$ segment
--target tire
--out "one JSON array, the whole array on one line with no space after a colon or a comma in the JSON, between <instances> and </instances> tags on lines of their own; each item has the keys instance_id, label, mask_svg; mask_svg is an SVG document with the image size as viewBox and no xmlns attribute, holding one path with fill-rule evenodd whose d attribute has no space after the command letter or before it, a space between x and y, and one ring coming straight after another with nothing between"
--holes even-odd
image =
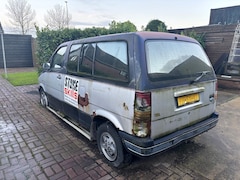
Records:
<instances>
[{"instance_id":1,"label":"tire","mask_svg":"<svg viewBox=\"0 0 240 180\"><path fill-rule=\"evenodd\" d=\"M104 155L110 165L116 167L120 168L124 166L126 161L125 161L125 155L122 143L120 138L117 132L113 126L109 123L105 123L99 126L97 133L97 143L100 153ZM130 157L128 156L126 156L126 157Z\"/></svg>"},{"instance_id":2,"label":"tire","mask_svg":"<svg viewBox=\"0 0 240 180\"><path fill-rule=\"evenodd\" d=\"M44 90L42 88L40 91L40 102L41 106L45 107L48 106L48 99L46 94Z\"/></svg>"}]
</instances>

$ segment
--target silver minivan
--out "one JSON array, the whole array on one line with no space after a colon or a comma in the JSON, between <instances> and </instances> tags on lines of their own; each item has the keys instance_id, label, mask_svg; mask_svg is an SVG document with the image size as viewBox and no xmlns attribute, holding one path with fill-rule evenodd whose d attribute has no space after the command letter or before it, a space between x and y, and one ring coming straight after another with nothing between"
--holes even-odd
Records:
<instances>
[{"instance_id":1,"label":"silver minivan","mask_svg":"<svg viewBox=\"0 0 240 180\"><path fill-rule=\"evenodd\" d=\"M218 123L218 115L215 111L217 94L217 80L211 64L206 54L198 42L191 38L175 34L156 32L135 32L102 36L83 39L66 42L60 45L53 54L48 63L43 64L43 71L39 77L40 103L79 132L92 141L96 140L101 153L112 166L120 167L130 162L132 154L142 156L149 156L163 151L213 128Z\"/></svg>"}]
</instances>

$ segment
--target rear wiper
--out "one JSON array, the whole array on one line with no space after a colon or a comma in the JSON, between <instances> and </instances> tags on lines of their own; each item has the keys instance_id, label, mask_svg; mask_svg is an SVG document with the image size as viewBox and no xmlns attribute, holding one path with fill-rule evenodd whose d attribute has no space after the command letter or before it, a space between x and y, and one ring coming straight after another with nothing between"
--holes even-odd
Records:
<instances>
[{"instance_id":1,"label":"rear wiper","mask_svg":"<svg viewBox=\"0 0 240 180\"><path fill-rule=\"evenodd\" d=\"M203 71L198 73L200 73L200 77L199 75L197 78L190 82L190 84L192 84L198 81L203 77L209 73L211 72L209 71Z\"/></svg>"}]
</instances>

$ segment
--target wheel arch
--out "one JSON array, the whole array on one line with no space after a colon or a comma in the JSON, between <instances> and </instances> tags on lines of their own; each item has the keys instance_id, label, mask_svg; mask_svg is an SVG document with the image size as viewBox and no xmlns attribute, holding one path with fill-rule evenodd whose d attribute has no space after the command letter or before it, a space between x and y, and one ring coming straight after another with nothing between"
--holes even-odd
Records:
<instances>
[{"instance_id":1,"label":"wheel arch","mask_svg":"<svg viewBox=\"0 0 240 180\"><path fill-rule=\"evenodd\" d=\"M45 91L45 86L41 83L40 82L38 89L39 93L41 90Z\"/></svg>"},{"instance_id":2,"label":"wheel arch","mask_svg":"<svg viewBox=\"0 0 240 180\"><path fill-rule=\"evenodd\" d=\"M122 132L123 128L121 124L120 124L119 120L113 113L103 110L98 110L94 113L96 114L94 118L94 122L96 119L100 119L104 122L108 121L112 123L116 129L121 130Z\"/></svg>"},{"instance_id":3,"label":"wheel arch","mask_svg":"<svg viewBox=\"0 0 240 180\"><path fill-rule=\"evenodd\" d=\"M117 130L123 130L123 128L116 116L113 114L104 110L97 110L95 113L92 123L91 130L91 132L93 139L96 139L97 135L97 130L100 125L104 123L109 123Z\"/></svg>"}]
</instances>

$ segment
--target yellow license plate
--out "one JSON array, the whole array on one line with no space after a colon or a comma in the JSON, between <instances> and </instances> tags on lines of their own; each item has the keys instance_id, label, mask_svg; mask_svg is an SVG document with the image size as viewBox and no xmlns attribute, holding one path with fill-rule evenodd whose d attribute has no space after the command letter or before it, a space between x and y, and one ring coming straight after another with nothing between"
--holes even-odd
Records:
<instances>
[{"instance_id":1,"label":"yellow license plate","mask_svg":"<svg viewBox=\"0 0 240 180\"><path fill-rule=\"evenodd\" d=\"M197 102L200 100L199 95L197 92L196 94L192 94L184 96L178 97L177 99L178 107L184 106L190 104Z\"/></svg>"}]
</instances>

